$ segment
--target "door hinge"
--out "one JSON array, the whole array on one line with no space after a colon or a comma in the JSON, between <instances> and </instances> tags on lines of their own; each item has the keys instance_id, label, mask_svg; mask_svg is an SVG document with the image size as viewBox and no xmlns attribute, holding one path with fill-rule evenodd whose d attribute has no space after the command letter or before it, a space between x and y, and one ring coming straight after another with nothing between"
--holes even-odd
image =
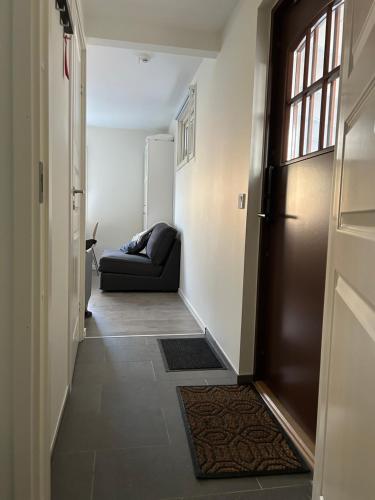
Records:
<instances>
[{"instance_id":1,"label":"door hinge","mask_svg":"<svg viewBox=\"0 0 375 500\"><path fill-rule=\"evenodd\" d=\"M39 161L38 167L39 169L39 202L40 204L44 202L44 166L42 161Z\"/></svg>"}]
</instances>

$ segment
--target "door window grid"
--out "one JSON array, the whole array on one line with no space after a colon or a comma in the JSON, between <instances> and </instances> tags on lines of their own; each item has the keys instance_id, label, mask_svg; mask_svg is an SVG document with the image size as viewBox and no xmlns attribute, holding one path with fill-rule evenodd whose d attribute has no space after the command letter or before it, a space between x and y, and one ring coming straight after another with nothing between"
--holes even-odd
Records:
<instances>
[{"instance_id":1,"label":"door window grid","mask_svg":"<svg viewBox=\"0 0 375 500\"><path fill-rule=\"evenodd\" d=\"M340 65L342 49L342 39L344 4L344 0L339 0L330 4L326 10L315 23L307 28L296 48L291 54L291 61L292 71L288 94L287 107L288 125L285 157L286 161L295 159L334 145L336 132Z\"/></svg>"}]
</instances>

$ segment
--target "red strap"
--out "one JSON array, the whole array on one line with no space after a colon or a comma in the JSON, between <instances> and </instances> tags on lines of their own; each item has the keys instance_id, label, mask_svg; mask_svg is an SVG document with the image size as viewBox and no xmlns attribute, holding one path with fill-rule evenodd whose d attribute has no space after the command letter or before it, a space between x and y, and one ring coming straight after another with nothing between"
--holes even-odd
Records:
<instances>
[{"instance_id":1,"label":"red strap","mask_svg":"<svg viewBox=\"0 0 375 500\"><path fill-rule=\"evenodd\" d=\"M70 38L68 35L64 35L64 74L69 81L70 77L69 59L68 54L68 40L70 40Z\"/></svg>"}]
</instances>

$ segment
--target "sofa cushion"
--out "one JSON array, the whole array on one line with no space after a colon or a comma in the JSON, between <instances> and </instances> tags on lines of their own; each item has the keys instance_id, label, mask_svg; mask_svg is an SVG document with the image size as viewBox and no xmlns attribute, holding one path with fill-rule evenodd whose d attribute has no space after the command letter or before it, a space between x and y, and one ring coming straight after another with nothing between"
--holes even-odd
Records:
<instances>
[{"instance_id":1,"label":"sofa cushion","mask_svg":"<svg viewBox=\"0 0 375 500\"><path fill-rule=\"evenodd\" d=\"M116 251L104 251L103 255L100 260L99 271L104 273L123 274L142 276L160 276L162 271L162 266L155 265L147 256L142 254L132 255L126 254L120 250Z\"/></svg>"},{"instance_id":2,"label":"sofa cushion","mask_svg":"<svg viewBox=\"0 0 375 500\"><path fill-rule=\"evenodd\" d=\"M122 246L120 250L125 253L130 254L136 254L142 251L146 246L153 229L153 227L137 234L127 243Z\"/></svg>"},{"instance_id":3,"label":"sofa cushion","mask_svg":"<svg viewBox=\"0 0 375 500\"><path fill-rule=\"evenodd\" d=\"M148 241L146 248L146 253L148 257L152 260L153 264L158 265L162 265L165 261L168 256L173 243L176 237L177 233L176 229L164 223L158 223L154 228Z\"/></svg>"}]
</instances>

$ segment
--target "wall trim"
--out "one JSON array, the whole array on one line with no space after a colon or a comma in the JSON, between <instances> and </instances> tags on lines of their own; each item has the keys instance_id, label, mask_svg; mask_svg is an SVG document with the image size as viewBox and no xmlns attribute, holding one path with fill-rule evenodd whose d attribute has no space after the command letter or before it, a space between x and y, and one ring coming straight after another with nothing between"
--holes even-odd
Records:
<instances>
[{"instance_id":1,"label":"wall trim","mask_svg":"<svg viewBox=\"0 0 375 500\"><path fill-rule=\"evenodd\" d=\"M69 390L69 385L67 385L64 394L63 400L61 405L57 422L56 426L53 433L53 437L50 446L50 454L52 455L56 441L57 436L60 426L63 414L66 404L68 398Z\"/></svg>"},{"instance_id":2,"label":"wall trim","mask_svg":"<svg viewBox=\"0 0 375 500\"><path fill-rule=\"evenodd\" d=\"M202 330L202 331L206 336L208 340L218 352L224 359L231 369L238 375L237 369L234 366L232 361L228 357L220 344L214 336L208 329L199 314L184 293L180 287L178 293L184 303L195 319Z\"/></svg>"},{"instance_id":3,"label":"wall trim","mask_svg":"<svg viewBox=\"0 0 375 500\"><path fill-rule=\"evenodd\" d=\"M225 364L227 364L234 372L238 377L238 373L232 362L226 354L220 344L208 329L205 326L204 331L205 335L208 341L218 353L223 359L224 357Z\"/></svg>"},{"instance_id":4,"label":"wall trim","mask_svg":"<svg viewBox=\"0 0 375 500\"><path fill-rule=\"evenodd\" d=\"M181 288L178 288L178 293L182 300L197 322L202 331L202 333L205 332L206 326L204 322L194 307L184 293Z\"/></svg>"}]
</instances>

